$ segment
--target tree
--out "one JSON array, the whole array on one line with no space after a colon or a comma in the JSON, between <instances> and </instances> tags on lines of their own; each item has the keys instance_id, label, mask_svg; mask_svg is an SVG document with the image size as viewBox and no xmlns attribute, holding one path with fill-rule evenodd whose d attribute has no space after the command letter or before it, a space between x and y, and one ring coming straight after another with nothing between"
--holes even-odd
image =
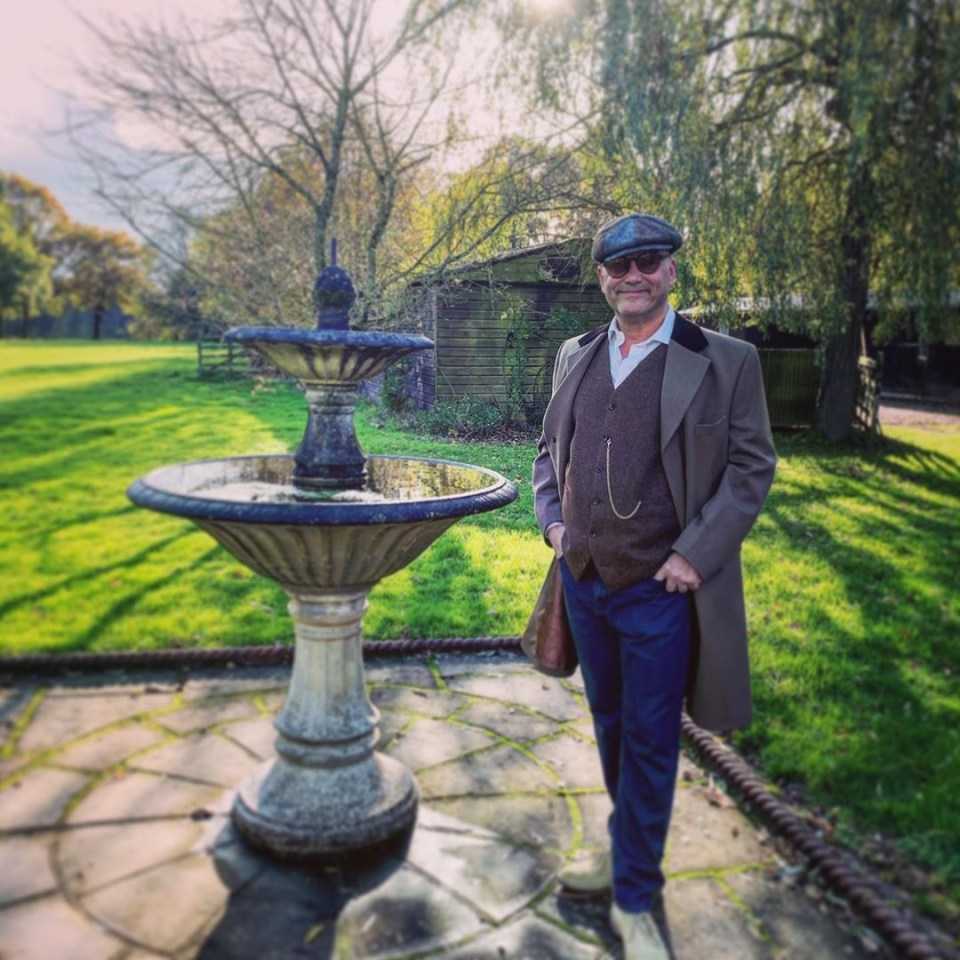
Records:
<instances>
[{"instance_id":1,"label":"tree","mask_svg":"<svg viewBox=\"0 0 960 960\"><path fill-rule=\"evenodd\" d=\"M58 239L70 221L66 211L49 189L15 173L0 175L0 195L9 206L14 227L21 234L29 236L34 245L40 253L51 256Z\"/></svg>"},{"instance_id":2,"label":"tree","mask_svg":"<svg viewBox=\"0 0 960 960\"><path fill-rule=\"evenodd\" d=\"M517 248L591 233L594 225L580 195L584 178L578 155L570 149L509 135L488 146L478 161L463 172L445 178L435 186L419 209L421 246L414 267L418 270L430 269L441 278L448 268L468 260L486 259Z\"/></svg>"},{"instance_id":3,"label":"tree","mask_svg":"<svg viewBox=\"0 0 960 960\"><path fill-rule=\"evenodd\" d=\"M146 265L143 250L127 234L117 231L110 231L87 225L72 224L61 233L55 246L57 261L55 280L58 291L79 307L91 310L93 315L93 340L101 339L103 317L109 307L116 306L129 311L135 306L147 283Z\"/></svg>"},{"instance_id":4,"label":"tree","mask_svg":"<svg viewBox=\"0 0 960 960\"><path fill-rule=\"evenodd\" d=\"M230 245L243 258L232 261L248 280L265 286L256 298L257 320L304 326L310 319L301 302L286 297L282 282L292 277L275 242L280 229L296 234L295 275L299 283L305 238L313 276L327 264L331 236L337 235L360 287L360 320L376 307L382 288L392 280L381 256L398 203L427 159L449 141L450 128L436 120L441 95L450 95L449 77L455 63L457 35L439 29L475 6L468 0L409 0L401 6L389 0L236 0L233 14L204 31L183 20L175 27L114 21L104 26L89 25L103 45L103 53L86 72L92 88L101 93L96 107L107 124L122 119L148 131L153 146L134 155L121 153L89 115L73 124L74 142L99 179L99 191L140 235L181 264L190 264L190 248ZM172 242L162 231L172 218L184 227ZM290 212L292 220L284 225L276 211ZM204 279L225 291L215 276ZM241 297L230 298L249 313Z\"/></svg>"},{"instance_id":5,"label":"tree","mask_svg":"<svg viewBox=\"0 0 960 960\"><path fill-rule=\"evenodd\" d=\"M67 221L66 213L56 199L47 189L16 174L0 174L0 275L0 316L16 316L21 320L21 335L26 337L29 319L40 311L54 306L54 293L52 273L54 262L52 247L58 232Z\"/></svg>"},{"instance_id":6,"label":"tree","mask_svg":"<svg viewBox=\"0 0 960 960\"><path fill-rule=\"evenodd\" d=\"M826 437L840 440L853 430L858 380L857 363L869 308L880 311L882 336L911 308L925 334L935 333L959 273L954 251L960 235L960 98L955 78L960 57L960 17L954 5L932 0L838 0L785 4L761 0L643 0L579 0L577 33L555 34L541 48L541 105L574 104L602 161L620 172L621 189L613 193L617 206L652 206L688 228L683 287L728 316L745 295L766 306L766 319L809 330L824 346L818 426ZM555 77L586 78L572 90L558 90ZM553 69L559 55L566 62L562 75Z\"/></svg>"},{"instance_id":7,"label":"tree","mask_svg":"<svg viewBox=\"0 0 960 960\"><path fill-rule=\"evenodd\" d=\"M29 235L17 229L15 213L7 203L0 199L0 317L17 316L21 318L24 337L28 320L39 304L48 299L52 292L51 281L52 259L40 252Z\"/></svg>"},{"instance_id":8,"label":"tree","mask_svg":"<svg viewBox=\"0 0 960 960\"><path fill-rule=\"evenodd\" d=\"M137 315L127 328L134 339L179 341L205 339L211 335L211 325L203 309L203 292L195 281L194 274L183 268L177 267L152 277L139 299Z\"/></svg>"}]
</instances>

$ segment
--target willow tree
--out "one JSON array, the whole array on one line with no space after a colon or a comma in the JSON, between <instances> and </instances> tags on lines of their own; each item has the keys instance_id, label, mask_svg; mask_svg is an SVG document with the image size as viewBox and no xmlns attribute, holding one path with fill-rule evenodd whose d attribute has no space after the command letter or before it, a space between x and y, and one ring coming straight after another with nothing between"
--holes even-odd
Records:
<instances>
[{"instance_id":1,"label":"willow tree","mask_svg":"<svg viewBox=\"0 0 960 960\"><path fill-rule=\"evenodd\" d=\"M960 59L960 14L955 5L932 0L845 0L795 5L749 2L729 24L717 24L705 52L731 61L723 76L724 109L715 121L718 137L750 145L761 159L760 201L751 219L757 243L755 283L760 294L798 295L799 308L818 312L805 321L822 339L825 354L817 425L829 439L843 438L853 428L857 391L857 363L870 308L877 309L883 336L912 313L921 335L935 336L944 329L951 289L960 279L955 249L960 238L960 88L956 80ZM786 249L790 256L769 255Z\"/></svg>"},{"instance_id":2,"label":"willow tree","mask_svg":"<svg viewBox=\"0 0 960 960\"><path fill-rule=\"evenodd\" d=\"M960 235L960 94L956 78L960 64L960 16L955 5L931 0L818 0L794 5L768 0L576 0L569 32L559 26L541 46L541 104L554 110L574 102L602 160L616 176L615 205L654 209L677 221L689 236L686 289L728 316L746 296L767 319L811 332L824 347L817 426L830 439L846 437L854 427L861 345L869 309L879 313L881 336L908 315L925 336L935 336L944 321L951 287L960 280L955 252ZM558 78L577 87L558 95Z\"/></svg>"}]
</instances>

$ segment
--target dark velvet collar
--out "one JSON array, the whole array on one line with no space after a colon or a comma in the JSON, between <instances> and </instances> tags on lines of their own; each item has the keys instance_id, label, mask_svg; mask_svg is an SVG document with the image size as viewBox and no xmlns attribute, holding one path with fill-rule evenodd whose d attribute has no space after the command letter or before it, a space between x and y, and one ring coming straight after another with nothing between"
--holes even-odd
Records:
<instances>
[{"instance_id":1,"label":"dark velvet collar","mask_svg":"<svg viewBox=\"0 0 960 960\"><path fill-rule=\"evenodd\" d=\"M676 312L673 331L671 339L693 352L699 353L707 347L708 342L701 329L681 314ZM606 332L610 323L606 323L601 326L590 331L582 336L578 341L579 347L584 347Z\"/></svg>"}]
</instances>

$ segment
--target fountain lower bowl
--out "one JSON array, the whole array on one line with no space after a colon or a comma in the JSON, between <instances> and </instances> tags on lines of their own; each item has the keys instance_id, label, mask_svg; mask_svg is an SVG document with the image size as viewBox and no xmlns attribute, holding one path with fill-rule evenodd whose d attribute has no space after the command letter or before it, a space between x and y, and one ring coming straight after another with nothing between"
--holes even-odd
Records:
<instances>
[{"instance_id":1,"label":"fountain lower bowl","mask_svg":"<svg viewBox=\"0 0 960 960\"><path fill-rule=\"evenodd\" d=\"M261 456L199 461L162 467L133 482L127 494L136 505L193 520L246 566L294 591L367 588L409 564L459 518L504 506L518 497L514 485L492 470L450 461L381 456L367 457L367 482L363 490L327 493L300 490L293 485L294 458L290 456Z\"/></svg>"}]
</instances>

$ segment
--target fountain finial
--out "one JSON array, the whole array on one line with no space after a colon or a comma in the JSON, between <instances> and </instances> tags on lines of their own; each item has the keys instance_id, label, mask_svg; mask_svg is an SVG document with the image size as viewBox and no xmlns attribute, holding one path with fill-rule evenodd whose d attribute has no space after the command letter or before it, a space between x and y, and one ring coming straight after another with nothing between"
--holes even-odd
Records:
<instances>
[{"instance_id":1,"label":"fountain finial","mask_svg":"<svg viewBox=\"0 0 960 960\"><path fill-rule=\"evenodd\" d=\"M349 273L337 265L337 241L334 237L331 242L331 262L319 275L315 284L315 302L317 313L317 329L344 330L349 329L349 312L356 299L355 289Z\"/></svg>"}]
</instances>

